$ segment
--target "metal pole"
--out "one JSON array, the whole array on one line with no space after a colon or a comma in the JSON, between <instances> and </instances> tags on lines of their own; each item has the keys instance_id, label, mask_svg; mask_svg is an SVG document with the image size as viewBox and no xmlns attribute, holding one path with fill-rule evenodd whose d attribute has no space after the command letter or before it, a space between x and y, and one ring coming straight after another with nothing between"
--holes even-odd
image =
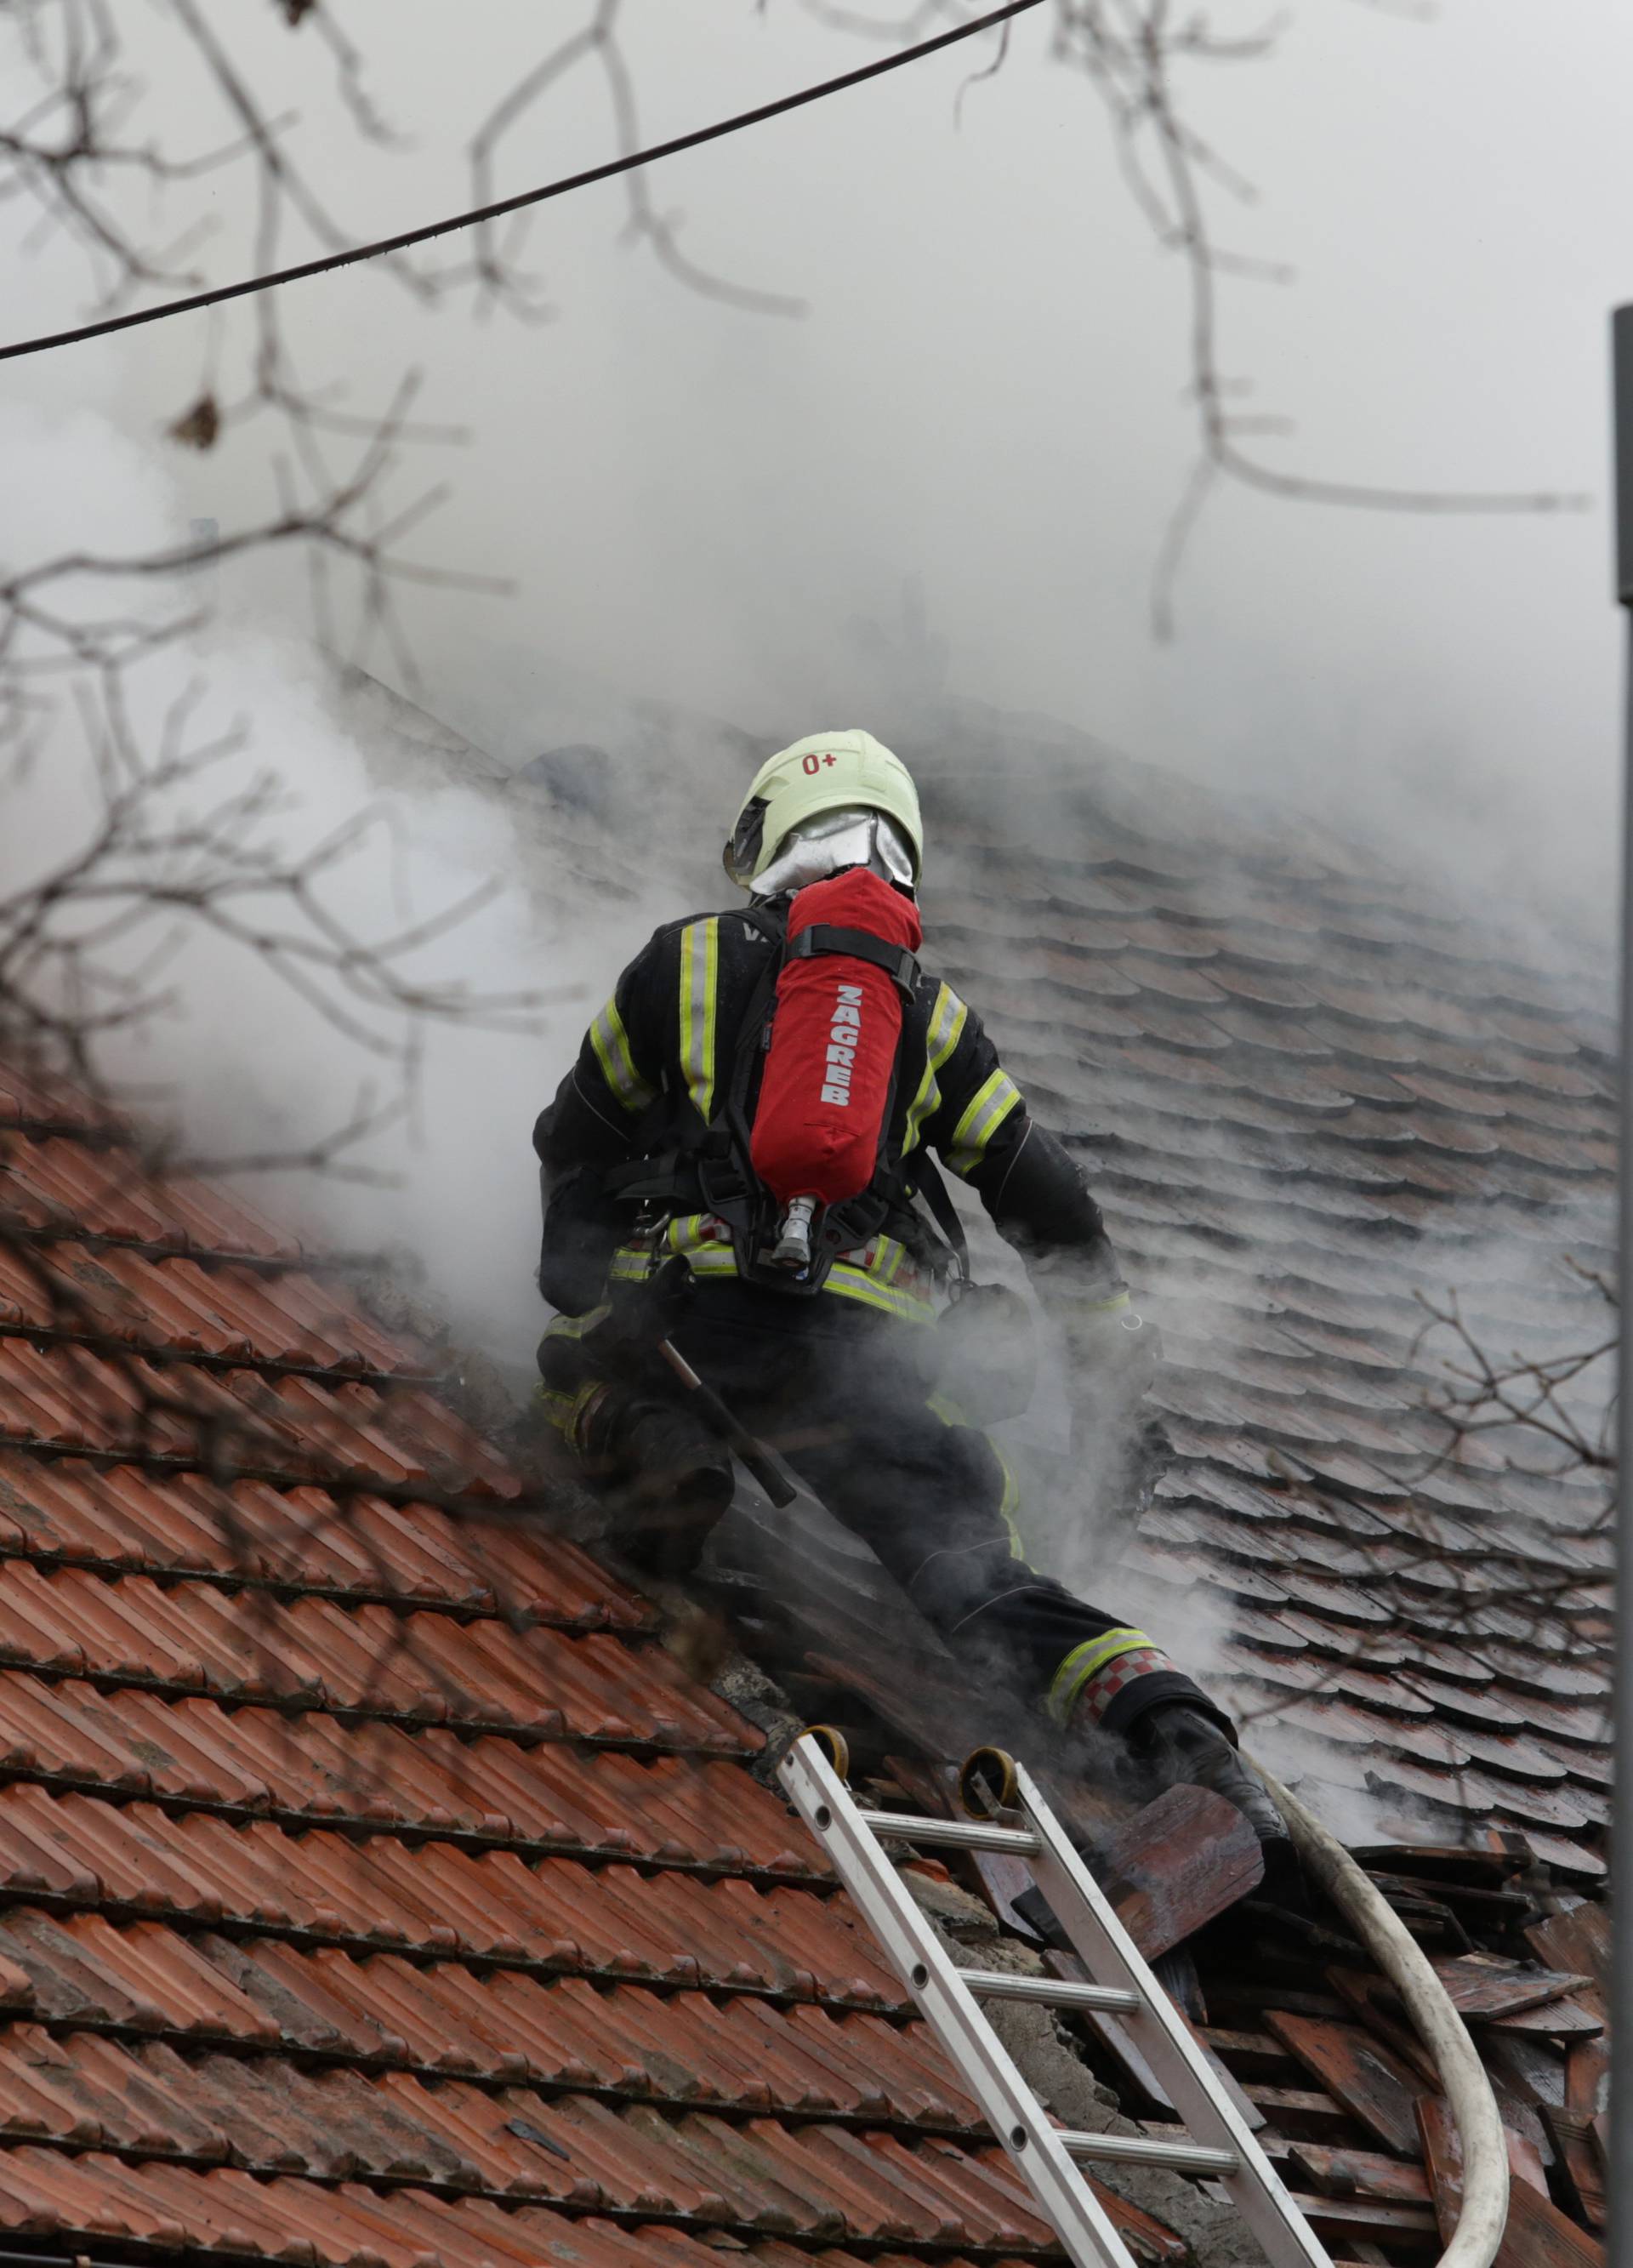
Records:
<instances>
[{"instance_id":1,"label":"metal pole","mask_svg":"<svg viewBox=\"0 0 1633 2268\"><path fill-rule=\"evenodd\" d=\"M1633 1371L1624 1322L1618 1353L1615 1664L1613 1703L1615 1780L1611 1867L1613 1929L1610 2020L1612 2049L1607 2249L1609 2268L1633 2268L1633 1801L1623 1800L1631 1782L1622 1766L1633 1754ZM1616 598L1627 614L1620 969L1621 976L1618 1260L1619 1299L1633 1294L1633 304L1616 309L1613 320Z\"/></svg>"}]
</instances>

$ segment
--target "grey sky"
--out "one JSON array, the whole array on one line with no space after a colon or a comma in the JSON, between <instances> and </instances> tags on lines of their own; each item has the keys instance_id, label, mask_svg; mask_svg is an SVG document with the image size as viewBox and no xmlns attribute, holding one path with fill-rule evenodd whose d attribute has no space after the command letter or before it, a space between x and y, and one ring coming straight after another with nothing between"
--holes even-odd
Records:
<instances>
[{"instance_id":1,"label":"grey sky","mask_svg":"<svg viewBox=\"0 0 1633 2268\"><path fill-rule=\"evenodd\" d=\"M430 702L517 757L548 724L552 674L563 666L790 735L846 701L857 660L852 623L898 615L904 578L917 577L956 691L1063 716L1142 755L1223 781L1293 782L1303 798L1431 804L1519 844L1546 874L1606 880L1616 702L1603 519L1427 521L1218 496L1180 582L1178 643L1155 646L1147 622L1151 562L1188 464L1182 279L1129 200L1091 87L1048 56L1046 11L1019 26L1008 68L951 113L968 50L671 164L652 182L699 261L811 303L794 322L695 299L619 239L616 186L551 209L533 232L556 319L541 328L422 314L380 278L356 272L300 289L291 328L315 374L342 364L364 399L410 354L428 370L427 409L474 427L432 541L439 554L515 578L513 601L427 601L413 622ZM1264 446L1273 460L1334 476L1432 484L1603 489L1605 310L1633 284L1624 228L1633 160L1622 122L1633 21L1607 0L1584 0L1563 26L1516 0L1460 0L1428 23L1335 0L1298 9L1276 57L1190 72L1188 112L1262 189L1259 208L1221 216L1226 242L1294 265L1296 285L1227 287L1224 359L1299 432ZM504 0L404 29L401 5L357 0L345 12L416 153L385 165L356 158L306 78L317 62L268 8L239 36L307 107L298 147L355 225L400 224L461 194L444 137L536 50L538 11ZM788 1L698 0L633 11L630 40L647 133L654 138L857 60L864 46L815 25ZM111 390L137 429L189 383L202 331L196 319L18 377L27 387ZM504 186L548 176L609 147L606 103L589 71L570 79L510 143ZM179 465L199 508L231 512L255 448ZM1251 29L1257 11L1225 5L1220 28Z\"/></svg>"},{"instance_id":2,"label":"grey sky","mask_svg":"<svg viewBox=\"0 0 1633 2268\"><path fill-rule=\"evenodd\" d=\"M445 460L452 500L422 541L429 555L516 578L511 600L430 593L408 610L427 703L508 761L597 733L601 690L675 700L776 739L867 718L880 674L857 625L900 625L904 585L916 580L953 691L1046 712L1220 789L1277 787L1432 853L1454 898L1475 904L1522 885L1600 930L1610 905L1618 689L1603 511L1554 520L1428 520L1301 507L1225 491L1203 521L1179 589L1179 639L1159 647L1148 629L1151 563L1190 461L1181 284L1120 181L1092 90L1049 59L1041 20L953 124L956 55L678 161L652 178L698 261L810 301L800 322L748 314L691 296L620 237L616 187L553 209L533 234L556 319L538 328L422 311L379 275L355 270L286 295L291 332L314 380L343 372L359 405L379 401L408 358L426 368L425 412L470 424L473 444ZM1227 291L1225 360L1301 426L1278 456L1323 475L1416 482L1603 488L1606 311L1633 291L1623 105L1633 24L1610 0L1580 0L1568 40L1516 0L1460 0L1435 23L1406 22L1349 0L1312 0L1273 61L1192 75L1190 112L1263 189L1226 241L1297 265L1297 286ZM342 1189L344 1241L401 1232L426 1254L440 1292L509 1344L526 1343L534 1196L524 1130L631 939L688 890L669 870L631 874L640 904L574 898L572 844L517 842L497 814L421 800L419 867L432 904L518 851L531 881L444 952L479 990L572 983L536 1041L440 1040L402 1189L388 1200ZM265 508L270 430L252 428L203 459L157 438L195 393L209 326L195 319L0 373L7 553L151 549L167 512L240 518ZM538 10L506 0L403 26L401 0L354 0L347 13L416 151L377 159L339 130L318 52L269 5L232 11L229 29L260 82L305 119L293 140L349 227L382 230L464 202L457 148L469 122L536 50ZM834 70L867 52L777 0L647 0L630 43L653 139ZM331 1118L355 1071L233 970L195 969L195 1041L164 1038L196 1127L211 1108ZM293 643L202 655L221 703L243 708L318 821L341 819L368 785ZM605 103L584 74L514 139L506 185L546 179L611 146ZM7 256L9 329L72 319L84 273L54 242L30 261ZM305 625L298 581L248 593L254 628ZM692 865L724 831L717 777L683 846ZM165 122L199 136L198 90L166 76ZM244 236L226 225L205 254L214 275L240 271ZM483 1189L482 1236L445 1210L450 1185ZM394 876L377 858L362 902L389 921ZM120 453L99 417L143 445Z\"/></svg>"}]
</instances>

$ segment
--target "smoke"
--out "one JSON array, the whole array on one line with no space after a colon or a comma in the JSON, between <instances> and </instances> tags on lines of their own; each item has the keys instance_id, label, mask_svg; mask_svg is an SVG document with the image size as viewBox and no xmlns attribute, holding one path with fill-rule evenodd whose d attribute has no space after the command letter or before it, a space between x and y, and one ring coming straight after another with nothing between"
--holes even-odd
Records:
<instances>
[{"instance_id":1,"label":"smoke","mask_svg":"<svg viewBox=\"0 0 1633 2268\"><path fill-rule=\"evenodd\" d=\"M1292 813L1427 875L1453 918L1497 905L1522 943L1572 930L1590 961L1610 922L1615 656L1600 514L1466 521L1343 513L1224 492L1201 523L1180 580L1178 642L1150 637L1151 578L1192 450L1181 282L1125 193L1089 89L1048 60L1042 11L953 125L959 57L684 159L653 190L688 214L687 248L732 278L800 294L812 312L788 322L691 295L621 234L615 189L551 208L535 232L555 320L476 328L358 269L283 295L298 359L361 410L420 363L425 414L472 430L423 554L512 583L508 598L404 593L402 622L418 678L379 644L366 659L419 709L342 682L313 651L303 593L266 562L219 578L214 625L141 664L136 723L148 736L195 681L199 731L247 727L212 792L273 769L287 801L268 836L313 845L374 813L327 887L357 935L383 937L479 889L482 902L408 965L474 998L542 994L525 1016L424 1025L407 1112L345 1160L379 1181L296 1174L264 1186L260 1201L320 1244L401 1248L463 1336L515 1361L535 1332L536 1190L526 1133L618 969L655 921L719 901L716 847L753 755L820 725L857 723L931 747L953 713L985 715L1000 803L1009 718L1046 715L1133 753L1121 792L1166 830L1188 784ZM1312 12L1283 56L1203 84L1201 123L1264 188L1263 208L1239 215L1239 248L1294 261L1295 287L1232 286L1225 313L1229 370L1301 423L1275 461L1407 485L1602 488L1602 311L1624 286L1625 135L1607 90L1626 84L1633 18L1600 1L1549 42L1519 0L1488 0L1425 27L1363 11ZM8 556L153 549L202 517L244 525L270 494L262 427L193 456L158 437L232 357L227 333L189 320L73 356L11 366L0 431ZM166 965L173 1009L116 1056L195 1147L298 1150L351 1116L362 1077L394 1078L246 954L196 941ZM430 123L419 150L379 160L344 144L345 217L358 236L453 208L467 188L448 138L535 54L533 10L467 11L449 34L402 39L399 8L357 0L347 18L390 117ZM645 136L652 140L836 70L861 52L798 13L647 11L631 38ZM67 715L11 806L0 866L7 884L71 850L95 812L84 747ZM303 112L302 162L342 147L303 47L269 8L247 40L269 109ZM605 154L608 122L565 90L517 145L510 188ZM70 320L78 270L40 259L16 269L11 330ZM1223 1614L1151 1592L1157 1632L1205 1670L1225 1660ZM1221 1359L1254 1352L1195 1275L1155 1266L1142 1291L1171 1316L1207 1311ZM1488 1263L1460 1244L1431 1282L1530 1269L1497 1235ZM1066 1398L1056 1374L1033 1430L1059 1454ZM183 121L195 88L159 89L156 128ZM1016 805L1014 848L1025 854L1049 817ZM1264 1730L1269 1762L1295 1764L1298 1734ZM1216 1129L1223 1167L1261 1170Z\"/></svg>"},{"instance_id":2,"label":"smoke","mask_svg":"<svg viewBox=\"0 0 1633 2268\"><path fill-rule=\"evenodd\" d=\"M79 940L74 973L95 972L110 1008L141 1002L143 1011L99 1035L93 1053L113 1090L193 1159L323 1160L260 1174L244 1195L317 1244L408 1255L466 1337L514 1356L536 1328L537 1188L526 1135L643 921L642 893L538 792L508 811L494 781L444 743L405 752L415 711L351 696L306 642L234 622L229 613L144 651L110 682L129 752L151 769L172 748L182 762L140 795L141 842L97 863L95 898L66 901L52 924L63 941ZM159 553L186 537L176 494L161 462L90 409L55 418L13 404L0 413L0 478L22 557L72 549L115 558ZM8 781L0 898L12 899L80 859L129 779L100 706L50 698L43 679L26 756ZM389 961L408 997L401 1009L364 969L355 984L334 939L375 949L426 927L430 934ZM184 615L204 593L175 578L138 601L133 619L151 626ZM72 584L70 606L85 619L105 611L106 585L88 575ZM256 867L232 876L200 840L210 833ZM299 878L309 900L255 879L278 872ZM108 943L98 941L113 904L121 920Z\"/></svg>"},{"instance_id":3,"label":"smoke","mask_svg":"<svg viewBox=\"0 0 1633 2268\"><path fill-rule=\"evenodd\" d=\"M457 303L429 313L379 271L352 270L283 295L298 360L316 376L344 369L349 408L384 397L406 363L426 368L423 410L474 432L429 549L516 584L508 601L429 597L408 612L426 704L508 764L537 753L540 708L569 682L735 720L776 746L816 718L861 715L872 684L867 638L899 622L904 583L917 586L923 665L959 695L1054 715L1192 777L1279 794L1399 842L1428 842L1459 880L1604 914L1609 902L1616 663L1601 514L1443 520L1299 506L1227 491L1209 507L1180 580L1178 644L1161 650L1149 636L1150 578L1191 453L1181 280L1125 191L1092 91L1048 55L1048 11L1018 26L1004 70L952 106L972 61L960 53L677 161L651 179L690 255L732 281L798 294L811 312L791 321L691 294L621 235L616 186L548 208L533 231L554 321L470 328ZM1260 188L1258 206L1225 216L1232 249L1291 263L1294 284L1226 284L1223 350L1244 410L1292 418L1297 433L1262 446L1278 466L1411 485L1603 490L1603 312L1624 285L1624 143L1614 102L1582 91L1625 84L1633 24L1602 0L1545 43L1518 0L1409 23L1377 11L1310 11L1272 59L1186 79L1196 124ZM387 0L356 0L347 17L386 116L423 136L408 154L358 151L278 11L237 30L268 104L302 113L295 150L314 172L330 157L357 234L459 203L460 135L538 51L534 12L508 8L407 41ZM829 72L867 51L789 8L769 18L721 2L700 18L650 10L627 26L644 134L658 137ZM119 383L120 414L151 434L188 402L216 352L205 325L188 321L16 378L23 387ZM504 188L603 153L609 129L594 71L567 80L509 149ZM232 523L265 475L250 428L240 442L180 465L189 511ZM160 92L158 122L190 127L195 88ZM1514 155L1541 144L1554 152L1545 181Z\"/></svg>"}]
</instances>

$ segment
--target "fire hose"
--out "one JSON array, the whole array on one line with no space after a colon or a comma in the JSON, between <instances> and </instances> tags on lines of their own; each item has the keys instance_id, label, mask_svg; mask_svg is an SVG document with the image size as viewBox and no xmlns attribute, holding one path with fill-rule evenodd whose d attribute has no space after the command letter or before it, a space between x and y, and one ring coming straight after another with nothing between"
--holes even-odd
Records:
<instances>
[{"instance_id":1,"label":"fire hose","mask_svg":"<svg viewBox=\"0 0 1633 2268\"><path fill-rule=\"evenodd\" d=\"M1502 2122L1491 2088L1466 2027L1429 1961L1392 1908L1342 1845L1262 1765L1254 1764L1286 1821L1301 1862L1310 1878L1344 1915L1400 1997L1409 2020L1431 2054L1458 2130L1463 2158L1463 2190L1455 2230L1439 2257L1438 2268L1490 2268L1504 2235L1508 2210L1509 2164Z\"/></svg>"}]
</instances>

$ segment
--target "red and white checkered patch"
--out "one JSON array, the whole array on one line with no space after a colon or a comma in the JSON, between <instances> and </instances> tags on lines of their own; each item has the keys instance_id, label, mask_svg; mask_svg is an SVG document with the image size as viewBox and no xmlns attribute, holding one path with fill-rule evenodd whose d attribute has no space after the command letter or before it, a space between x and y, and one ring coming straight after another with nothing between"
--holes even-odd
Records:
<instances>
[{"instance_id":1,"label":"red and white checkered patch","mask_svg":"<svg viewBox=\"0 0 1633 2268\"><path fill-rule=\"evenodd\" d=\"M1136 1677L1153 1673L1173 1671L1176 1666L1164 1651L1155 1646L1142 1646L1117 1655L1084 1683L1073 1707L1073 1717L1098 1723L1116 1695Z\"/></svg>"}]
</instances>

